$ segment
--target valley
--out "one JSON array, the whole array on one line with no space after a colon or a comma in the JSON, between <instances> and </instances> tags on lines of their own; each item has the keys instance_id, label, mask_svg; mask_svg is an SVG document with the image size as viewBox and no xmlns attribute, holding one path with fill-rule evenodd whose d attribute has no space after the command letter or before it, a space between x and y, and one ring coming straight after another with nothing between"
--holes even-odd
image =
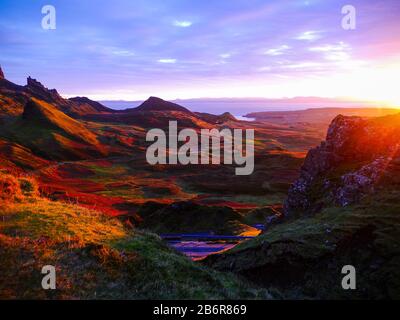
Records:
<instances>
[{"instance_id":1,"label":"valley","mask_svg":"<svg viewBox=\"0 0 400 320\"><path fill-rule=\"evenodd\" d=\"M397 234L391 228L389 221L397 228L398 218L395 213L398 182L394 178L377 188L376 175L397 176L398 115L396 109L317 109L301 111L271 112L249 114L255 121L240 121L228 113L218 115L194 112L182 106L152 96L139 106L123 110L113 110L87 98L79 97L66 99L29 76L26 86L20 86L0 78L0 186L1 191L0 256L20 267L29 283L33 282L28 273L39 268L39 262L64 261L63 288L58 298L94 298L93 292L100 292L101 297L155 298L205 297L230 298L305 298L345 297L337 290L316 292L310 288L322 277L318 268L333 272L365 241L375 248L355 262L374 265L389 260L388 272L397 265L398 249L388 247L389 238L397 239ZM177 121L177 130L188 128L199 134L204 129L254 130L254 169L251 175L235 175L236 164L148 164L146 151L151 142L146 141L146 132L157 127L167 131L170 121ZM25 288L18 282L10 289L0 285L0 296L42 297L43 293ZM398 291L385 282L385 290L371 284L368 290L378 290L381 297L397 297ZM80 277L97 279L77 292L70 288L71 284L79 282ZM381 200L389 204L383 216L376 216L373 210ZM103 260L106 277L95 271L98 262ZM203 284L193 284L186 274L205 279ZM394 152L383 168L379 159L386 157L388 149ZM12 282L13 274L4 269L5 283ZM307 283L300 279L311 276L313 272L318 275ZM24 258L18 261L17 250L24 250ZM379 276L371 271L376 283L382 280ZM321 280L326 288L334 284ZM372 295L369 291L359 297ZM36 262L29 264L33 255ZM211 289L217 283L218 290Z\"/></svg>"}]
</instances>

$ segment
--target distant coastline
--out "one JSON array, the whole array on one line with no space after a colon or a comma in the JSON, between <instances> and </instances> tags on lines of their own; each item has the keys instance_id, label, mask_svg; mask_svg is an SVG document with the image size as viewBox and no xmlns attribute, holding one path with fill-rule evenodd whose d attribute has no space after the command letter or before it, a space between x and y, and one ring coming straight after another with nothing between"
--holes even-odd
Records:
<instances>
[{"instance_id":1,"label":"distant coastline","mask_svg":"<svg viewBox=\"0 0 400 320\"><path fill-rule=\"evenodd\" d=\"M189 109L194 112L205 112L213 114L221 114L228 111L236 117L242 117L249 113L260 112L290 111L294 111L318 108L345 108L388 107L373 102L363 101L353 101L341 99L322 98L314 97L299 97L297 98L269 99L255 98L223 98L215 99L211 98L197 99L182 99L170 100L173 102L181 105ZM143 101L108 100L98 101L111 109L121 110L129 108L133 108L139 106Z\"/></svg>"}]
</instances>

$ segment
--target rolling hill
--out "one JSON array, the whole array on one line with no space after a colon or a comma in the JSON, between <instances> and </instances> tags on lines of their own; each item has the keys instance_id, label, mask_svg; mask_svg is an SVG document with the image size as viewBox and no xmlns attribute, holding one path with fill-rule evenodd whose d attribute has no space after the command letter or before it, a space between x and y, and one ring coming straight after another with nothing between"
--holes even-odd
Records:
<instances>
[{"instance_id":1,"label":"rolling hill","mask_svg":"<svg viewBox=\"0 0 400 320\"><path fill-rule=\"evenodd\" d=\"M107 149L98 141L98 137L77 120L71 118L52 105L44 101L33 98L26 103L23 113L12 122L1 128L5 135L10 141L14 141L32 150L35 154L43 157L47 159L58 160L67 160L93 158L107 155Z\"/></svg>"},{"instance_id":2,"label":"rolling hill","mask_svg":"<svg viewBox=\"0 0 400 320\"><path fill-rule=\"evenodd\" d=\"M0 222L0 299L195 299L213 298L218 299L260 298L265 299L272 297L267 290L253 288L243 281L233 275L221 273L194 263L167 246L157 235L131 228L115 218L110 218L97 211L85 209L79 206L50 200L37 196L28 190L35 182L31 179L13 177L0 173L0 214L3 218ZM44 265L54 265L57 269L57 290L43 290L40 284L42 277L41 270ZM11 199L18 196L17 202ZM7 185L13 188L2 188Z\"/></svg>"}]
</instances>

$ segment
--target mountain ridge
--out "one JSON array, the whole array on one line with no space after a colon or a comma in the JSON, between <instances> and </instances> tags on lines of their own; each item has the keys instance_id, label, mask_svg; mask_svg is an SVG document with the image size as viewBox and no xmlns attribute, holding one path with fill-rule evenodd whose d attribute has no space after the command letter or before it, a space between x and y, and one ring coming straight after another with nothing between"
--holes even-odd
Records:
<instances>
[{"instance_id":1,"label":"mountain ridge","mask_svg":"<svg viewBox=\"0 0 400 320\"><path fill-rule=\"evenodd\" d=\"M207 128L211 125L217 123L222 123L226 121L235 121L234 117L228 117L226 113L220 116L196 114L184 107L175 103L167 101L157 97L151 96L137 107L120 110L116 110L109 108L98 102L85 97L74 97L66 99L61 96L56 89L48 89L39 81L28 76L26 86L19 86L5 79L0 79L0 117L13 117L22 115L26 104L33 98L49 103L62 112L75 119L99 122L130 124L149 126L166 126L170 120L180 120L181 126L200 128L202 127Z\"/></svg>"}]
</instances>

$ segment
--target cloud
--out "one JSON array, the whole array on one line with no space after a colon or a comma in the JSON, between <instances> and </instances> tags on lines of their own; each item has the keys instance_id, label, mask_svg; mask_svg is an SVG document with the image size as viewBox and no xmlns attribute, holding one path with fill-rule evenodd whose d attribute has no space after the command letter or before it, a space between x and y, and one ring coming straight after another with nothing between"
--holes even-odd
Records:
<instances>
[{"instance_id":1,"label":"cloud","mask_svg":"<svg viewBox=\"0 0 400 320\"><path fill-rule=\"evenodd\" d=\"M325 55L325 57L327 60L340 61L349 60L351 57L349 53L345 52L335 52Z\"/></svg>"},{"instance_id":2,"label":"cloud","mask_svg":"<svg viewBox=\"0 0 400 320\"><path fill-rule=\"evenodd\" d=\"M121 56L126 57L135 56L135 53L131 51L127 50L115 50L111 52L113 53L111 54L113 54L117 56Z\"/></svg>"},{"instance_id":3,"label":"cloud","mask_svg":"<svg viewBox=\"0 0 400 320\"><path fill-rule=\"evenodd\" d=\"M274 56L282 55L283 54L288 50L291 48L287 45L282 45L276 48L268 49L268 50L264 52L264 54Z\"/></svg>"},{"instance_id":4,"label":"cloud","mask_svg":"<svg viewBox=\"0 0 400 320\"><path fill-rule=\"evenodd\" d=\"M318 31L307 31L302 33L296 37L294 38L297 40L313 41L317 40L321 38L320 32Z\"/></svg>"},{"instance_id":5,"label":"cloud","mask_svg":"<svg viewBox=\"0 0 400 320\"><path fill-rule=\"evenodd\" d=\"M258 70L258 71L263 72L271 71L273 69L269 66L263 66L265 67L260 67Z\"/></svg>"},{"instance_id":6,"label":"cloud","mask_svg":"<svg viewBox=\"0 0 400 320\"><path fill-rule=\"evenodd\" d=\"M172 64L176 63L177 60L175 59L159 59L158 62L161 63Z\"/></svg>"},{"instance_id":7,"label":"cloud","mask_svg":"<svg viewBox=\"0 0 400 320\"><path fill-rule=\"evenodd\" d=\"M254 84L261 87L265 82L276 81L276 75L285 76L290 75L295 89L302 84L302 76L311 74L324 75L329 79L334 75L377 64L382 65L392 58L396 62L400 46L400 39L392 36L398 31L399 23L393 9L399 7L400 0L389 0L394 6L379 5L373 0L355 0L363 4L363 19L366 27L357 29L356 35L352 32L339 32L341 15L333 1L312 0L196 1L121 1L118 7L106 0L99 0L103 5L83 7L63 22L63 28L57 29L57 37L44 36L40 28L32 27L32 19L20 19L21 15L36 11L34 2L3 0L0 11L8 13L2 15L2 29L0 36L2 66L7 69L11 80L18 83L24 83L26 70L64 93L80 93L101 92L116 95L115 88L122 88L134 96L162 91L175 96L206 95L215 88L214 83L221 83L221 95L239 94L246 91L232 90L231 82L237 82L250 87ZM69 12L70 2L55 0L54 4L63 12ZM318 92L319 85L306 90ZM378 28L367 28L378 23ZM294 94L289 87L287 95ZM46 59L46 69L42 66Z\"/></svg>"},{"instance_id":8,"label":"cloud","mask_svg":"<svg viewBox=\"0 0 400 320\"><path fill-rule=\"evenodd\" d=\"M338 61L350 60L350 55L351 47L347 44L343 42L339 42L338 44L330 45L332 44L322 45L324 46L313 47L309 48L309 51L316 52L321 52L325 54L325 59L329 60Z\"/></svg>"},{"instance_id":9,"label":"cloud","mask_svg":"<svg viewBox=\"0 0 400 320\"><path fill-rule=\"evenodd\" d=\"M338 44L334 45L329 44L321 46L308 48L310 51L323 52L328 52L343 51L349 49L349 45L348 45L343 42L339 42Z\"/></svg>"},{"instance_id":10,"label":"cloud","mask_svg":"<svg viewBox=\"0 0 400 320\"><path fill-rule=\"evenodd\" d=\"M290 64L283 66L283 68L288 69L310 69L319 68L324 66L324 64L320 62L306 61L308 62L303 62L292 64Z\"/></svg>"},{"instance_id":11,"label":"cloud","mask_svg":"<svg viewBox=\"0 0 400 320\"><path fill-rule=\"evenodd\" d=\"M177 27L186 28L192 26L193 23L190 21L183 21L175 20L174 22L173 20L173 25Z\"/></svg>"}]
</instances>

